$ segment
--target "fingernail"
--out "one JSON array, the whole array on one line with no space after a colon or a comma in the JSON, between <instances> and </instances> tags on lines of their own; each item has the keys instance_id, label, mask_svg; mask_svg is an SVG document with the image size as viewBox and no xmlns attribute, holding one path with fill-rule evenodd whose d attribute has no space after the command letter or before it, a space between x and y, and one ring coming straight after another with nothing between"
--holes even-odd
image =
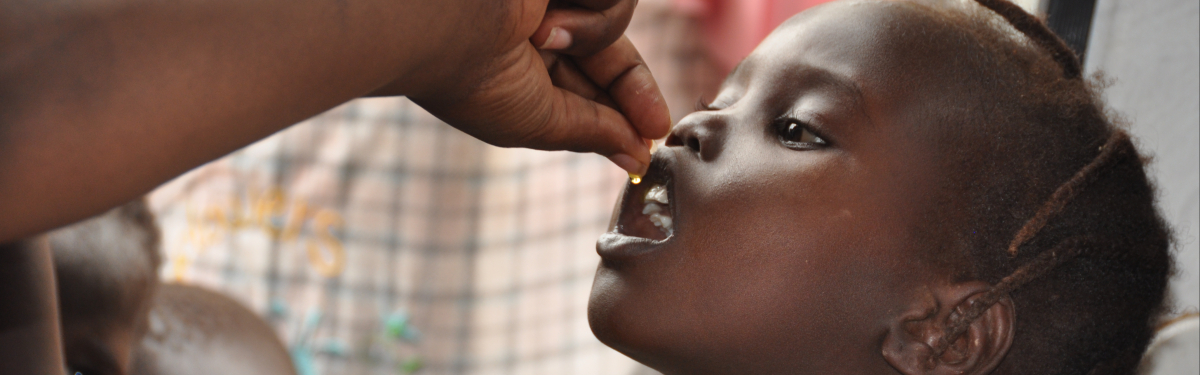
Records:
<instances>
[{"instance_id":1,"label":"fingernail","mask_svg":"<svg viewBox=\"0 0 1200 375\"><path fill-rule=\"evenodd\" d=\"M624 154L617 154L609 157L609 159L615 164L632 175L640 176L644 175L646 167L644 166L631 156Z\"/></svg>"},{"instance_id":2,"label":"fingernail","mask_svg":"<svg viewBox=\"0 0 1200 375\"><path fill-rule=\"evenodd\" d=\"M570 33L563 29L555 26L551 31L548 37L541 47L538 48L545 50L559 50L567 48L572 44L572 38Z\"/></svg>"},{"instance_id":3,"label":"fingernail","mask_svg":"<svg viewBox=\"0 0 1200 375\"><path fill-rule=\"evenodd\" d=\"M653 139L645 139L650 154L654 154L654 153L657 149L658 142L657 142Z\"/></svg>"}]
</instances>

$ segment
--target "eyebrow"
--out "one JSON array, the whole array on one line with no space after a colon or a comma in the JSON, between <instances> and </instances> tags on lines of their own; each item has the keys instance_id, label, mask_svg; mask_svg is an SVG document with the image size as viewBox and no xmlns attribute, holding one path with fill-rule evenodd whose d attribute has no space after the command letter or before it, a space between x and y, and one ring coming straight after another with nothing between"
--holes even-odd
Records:
<instances>
[{"instance_id":1,"label":"eyebrow","mask_svg":"<svg viewBox=\"0 0 1200 375\"><path fill-rule=\"evenodd\" d=\"M868 124L875 124L865 107L866 101L861 87L858 82L845 75L836 73L830 70L806 64L802 64L788 70L788 74L796 78L800 83L799 87L807 88L818 87L831 87L851 100L855 105L857 111L867 119ZM744 70L754 69L753 60L747 58L738 63L726 77L721 86L725 87L736 76Z\"/></svg>"},{"instance_id":2,"label":"eyebrow","mask_svg":"<svg viewBox=\"0 0 1200 375\"><path fill-rule=\"evenodd\" d=\"M844 75L833 72L829 70L809 65L804 65L798 68L802 72L797 74L797 76L804 86L831 86L844 93L848 94L858 104L864 104L865 100L862 90L859 84L851 78Z\"/></svg>"},{"instance_id":3,"label":"eyebrow","mask_svg":"<svg viewBox=\"0 0 1200 375\"><path fill-rule=\"evenodd\" d=\"M848 76L823 68L805 64L797 66L793 71L789 72L800 83L797 88L818 88L830 87L840 96L850 99L855 111L864 117L868 126L876 124L867 109L865 97L860 84Z\"/></svg>"},{"instance_id":4,"label":"eyebrow","mask_svg":"<svg viewBox=\"0 0 1200 375\"><path fill-rule=\"evenodd\" d=\"M787 70L789 74L795 77L807 87L812 82L816 82L823 86L831 86L851 96L857 104L862 104L866 102L860 84L849 77L826 69L807 64L803 64ZM747 58L738 63L725 78L722 85L745 69L753 69L752 59ZM803 73L795 73L799 71Z\"/></svg>"}]
</instances>

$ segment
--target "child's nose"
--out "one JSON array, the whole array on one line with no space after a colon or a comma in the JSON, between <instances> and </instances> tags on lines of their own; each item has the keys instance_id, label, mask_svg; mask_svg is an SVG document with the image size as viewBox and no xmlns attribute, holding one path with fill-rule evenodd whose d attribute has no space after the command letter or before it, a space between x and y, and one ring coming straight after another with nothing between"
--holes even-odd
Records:
<instances>
[{"instance_id":1,"label":"child's nose","mask_svg":"<svg viewBox=\"0 0 1200 375\"><path fill-rule=\"evenodd\" d=\"M676 125L666 141L665 145L686 147L699 156L701 160L710 161L716 158L720 154L726 134L727 120L725 116L717 113L709 112L696 112L685 117Z\"/></svg>"}]
</instances>

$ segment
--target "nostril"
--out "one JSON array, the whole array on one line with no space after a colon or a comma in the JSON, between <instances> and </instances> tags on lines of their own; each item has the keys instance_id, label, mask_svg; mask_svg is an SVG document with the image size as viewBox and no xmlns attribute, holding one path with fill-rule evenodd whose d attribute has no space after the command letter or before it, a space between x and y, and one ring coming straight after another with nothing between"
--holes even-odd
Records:
<instances>
[{"instance_id":1,"label":"nostril","mask_svg":"<svg viewBox=\"0 0 1200 375\"><path fill-rule=\"evenodd\" d=\"M679 147L685 147L692 153L704 160L712 160L721 147L721 139L724 135L728 116L720 113L709 111L692 113L679 121L665 142L666 146Z\"/></svg>"},{"instance_id":2,"label":"nostril","mask_svg":"<svg viewBox=\"0 0 1200 375\"><path fill-rule=\"evenodd\" d=\"M664 144L664 145L669 147L674 146L684 146L690 149L694 152L699 152L701 145L700 139L694 135L696 134L690 133L673 133L669 135Z\"/></svg>"},{"instance_id":3,"label":"nostril","mask_svg":"<svg viewBox=\"0 0 1200 375\"><path fill-rule=\"evenodd\" d=\"M664 145L669 147L676 146L684 146L690 149L694 152L699 152L701 147L701 141L694 132L689 131L687 132L674 132L669 135L664 144Z\"/></svg>"},{"instance_id":4,"label":"nostril","mask_svg":"<svg viewBox=\"0 0 1200 375\"><path fill-rule=\"evenodd\" d=\"M675 146L683 146L681 138L676 132L672 132L664 142L664 146L670 147Z\"/></svg>"},{"instance_id":5,"label":"nostril","mask_svg":"<svg viewBox=\"0 0 1200 375\"><path fill-rule=\"evenodd\" d=\"M688 148L695 152L699 153L701 148L700 140L696 137L688 137L686 140L686 144Z\"/></svg>"}]
</instances>

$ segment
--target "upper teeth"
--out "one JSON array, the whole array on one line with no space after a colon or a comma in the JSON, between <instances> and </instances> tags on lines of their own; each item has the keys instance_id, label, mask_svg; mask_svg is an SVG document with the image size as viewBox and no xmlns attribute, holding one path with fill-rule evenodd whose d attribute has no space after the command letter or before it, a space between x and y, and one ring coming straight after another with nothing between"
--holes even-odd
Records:
<instances>
[{"instance_id":1,"label":"upper teeth","mask_svg":"<svg viewBox=\"0 0 1200 375\"><path fill-rule=\"evenodd\" d=\"M669 204L667 192L663 185L655 185L650 188L645 197L645 202L655 201L664 204Z\"/></svg>"},{"instance_id":2,"label":"upper teeth","mask_svg":"<svg viewBox=\"0 0 1200 375\"><path fill-rule=\"evenodd\" d=\"M647 192L644 199L645 205L642 214L649 214L649 219L652 223L666 234L670 235L673 230L672 219L668 210L664 209L664 206L669 204L667 192L664 186L660 185L653 185Z\"/></svg>"}]
</instances>

